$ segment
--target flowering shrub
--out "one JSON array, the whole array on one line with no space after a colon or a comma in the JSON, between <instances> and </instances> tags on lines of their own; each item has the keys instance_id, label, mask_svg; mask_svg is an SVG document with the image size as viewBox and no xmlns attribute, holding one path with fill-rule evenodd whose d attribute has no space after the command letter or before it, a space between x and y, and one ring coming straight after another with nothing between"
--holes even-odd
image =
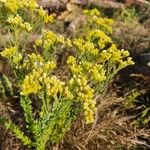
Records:
<instances>
[{"instance_id":1,"label":"flowering shrub","mask_svg":"<svg viewBox=\"0 0 150 150\"><path fill-rule=\"evenodd\" d=\"M111 82L114 76L118 71L127 66L133 64L128 52L124 50L118 50L114 43L108 35L112 32L110 25L113 21L109 19L101 18L98 10L85 10L84 12L87 16L87 22L83 25L83 29L81 35L75 38L71 39L55 34L54 32L45 30L43 25L46 23L52 22L52 15L48 15L46 11L39 7L35 0L0 0L0 11L2 15L0 21L7 33L11 34L11 38L8 44L0 54L8 59L15 77L15 84L18 88L20 95L20 103L23 109L26 123L26 127L28 131L26 136L23 131L9 120L2 118L0 120L6 128L12 131L24 144L31 148L34 148L38 150L43 150L46 148L46 144L49 139L51 143L59 142L65 135L74 119L79 113L85 117L85 122L88 124L94 122L94 118L96 111L96 97L104 93L108 84ZM60 50L62 46L70 50L74 50L76 54L68 56L66 62L67 72L67 76L65 79L61 79L59 75L55 72L60 68L57 64L57 54ZM28 43L21 43L22 38L26 39L40 26L41 28L41 37L34 42L32 53L27 53ZM32 103L36 103L37 109L33 107ZM27 136L29 132L31 136Z\"/></svg>"}]
</instances>

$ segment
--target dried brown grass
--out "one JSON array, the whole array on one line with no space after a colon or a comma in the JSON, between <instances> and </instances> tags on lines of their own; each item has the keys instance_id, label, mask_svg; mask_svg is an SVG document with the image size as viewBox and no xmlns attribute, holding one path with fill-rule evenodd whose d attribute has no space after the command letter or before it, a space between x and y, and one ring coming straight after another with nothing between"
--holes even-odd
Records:
<instances>
[{"instance_id":1,"label":"dried brown grass","mask_svg":"<svg viewBox=\"0 0 150 150\"><path fill-rule=\"evenodd\" d=\"M92 126L87 126L82 122L80 118L73 124L72 129L68 134L65 139L61 146L61 149L67 149L67 144L69 147L69 149L86 150L101 150L105 149L109 150L120 149L135 149L139 147L143 149L147 149L150 148L150 145L148 145L148 142L150 142L150 130L146 129L140 129L138 128L133 124L134 116L130 116L125 110L123 106L126 100L122 98L118 98L114 95L110 95L101 99L98 107L98 111L97 118L95 122Z\"/></svg>"}]
</instances>

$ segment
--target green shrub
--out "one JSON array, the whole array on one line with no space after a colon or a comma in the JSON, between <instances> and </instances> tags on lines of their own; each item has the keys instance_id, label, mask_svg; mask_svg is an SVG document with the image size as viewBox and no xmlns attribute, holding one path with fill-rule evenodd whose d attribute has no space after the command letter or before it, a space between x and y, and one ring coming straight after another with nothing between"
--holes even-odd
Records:
<instances>
[{"instance_id":1,"label":"green shrub","mask_svg":"<svg viewBox=\"0 0 150 150\"><path fill-rule=\"evenodd\" d=\"M85 122L88 124L94 122L94 118L96 111L96 98L102 95L107 88L108 84L112 81L114 76L118 71L127 66L133 64L128 52L124 50L118 50L116 46L108 35L111 33L111 26L112 20L101 18L98 10L85 10L84 12L87 16L87 21L83 27L83 33L79 36L72 39L66 38L51 31L45 30L44 27L45 23L52 22L52 16L47 14L47 12L37 5L36 1L32 0L21 0L23 1L15 0L1 0L0 3L1 19L1 23L4 29L11 37L3 51L0 54L9 60L13 75L15 79L13 84L17 87L20 94L20 104L22 107L24 114L27 132L27 135L16 125L9 120L2 118L0 120L6 128L13 132L16 136L19 139L30 148L34 148L38 150L45 150L47 142L56 143L62 139L76 117L80 114L85 117ZM56 73L60 68L57 61L57 54L64 47L71 51L75 51L75 55L70 55L65 62L67 72L65 76L61 77ZM28 53L29 44L27 39L37 28L41 30L41 37L34 42L32 52ZM36 108L32 105L36 103Z\"/></svg>"}]
</instances>

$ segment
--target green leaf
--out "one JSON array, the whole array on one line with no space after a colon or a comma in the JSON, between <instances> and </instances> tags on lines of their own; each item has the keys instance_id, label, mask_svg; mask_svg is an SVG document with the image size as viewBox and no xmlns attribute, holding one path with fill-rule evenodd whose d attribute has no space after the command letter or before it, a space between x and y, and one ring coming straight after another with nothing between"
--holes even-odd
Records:
<instances>
[{"instance_id":1,"label":"green leaf","mask_svg":"<svg viewBox=\"0 0 150 150\"><path fill-rule=\"evenodd\" d=\"M21 129L10 121L8 121L4 118L0 117L0 123L4 125L4 127L14 133L16 137L22 141L24 145L31 147L30 146L32 145L32 141L25 135L24 136L24 132L20 130Z\"/></svg>"},{"instance_id":2,"label":"green leaf","mask_svg":"<svg viewBox=\"0 0 150 150\"><path fill-rule=\"evenodd\" d=\"M13 87L11 82L7 76L5 75L3 75L2 79L4 80L2 81L3 83L4 88L5 86L5 91L9 93L11 97L12 95L13 97L14 92L13 94Z\"/></svg>"},{"instance_id":3,"label":"green leaf","mask_svg":"<svg viewBox=\"0 0 150 150\"><path fill-rule=\"evenodd\" d=\"M22 96L21 95L20 100L21 98L20 103L23 109L24 113L25 121L26 121L26 125L27 129L29 129L30 132L34 134L36 134L36 131L34 130L35 122L33 117L32 106L31 104L32 102L29 97Z\"/></svg>"},{"instance_id":4,"label":"green leaf","mask_svg":"<svg viewBox=\"0 0 150 150\"><path fill-rule=\"evenodd\" d=\"M150 107L146 108L142 113L142 116L140 117L144 118L148 113L150 109Z\"/></svg>"}]
</instances>

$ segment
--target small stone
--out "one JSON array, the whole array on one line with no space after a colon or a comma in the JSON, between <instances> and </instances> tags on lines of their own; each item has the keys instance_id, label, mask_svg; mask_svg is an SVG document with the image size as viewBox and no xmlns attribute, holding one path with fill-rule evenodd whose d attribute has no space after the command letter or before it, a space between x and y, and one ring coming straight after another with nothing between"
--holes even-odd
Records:
<instances>
[{"instance_id":1,"label":"small stone","mask_svg":"<svg viewBox=\"0 0 150 150\"><path fill-rule=\"evenodd\" d=\"M68 11L70 12L74 11L77 7L77 6L71 3L68 3L67 6L66 6Z\"/></svg>"},{"instance_id":2,"label":"small stone","mask_svg":"<svg viewBox=\"0 0 150 150\"><path fill-rule=\"evenodd\" d=\"M149 63L148 61L147 66L150 67L150 62Z\"/></svg>"}]
</instances>

